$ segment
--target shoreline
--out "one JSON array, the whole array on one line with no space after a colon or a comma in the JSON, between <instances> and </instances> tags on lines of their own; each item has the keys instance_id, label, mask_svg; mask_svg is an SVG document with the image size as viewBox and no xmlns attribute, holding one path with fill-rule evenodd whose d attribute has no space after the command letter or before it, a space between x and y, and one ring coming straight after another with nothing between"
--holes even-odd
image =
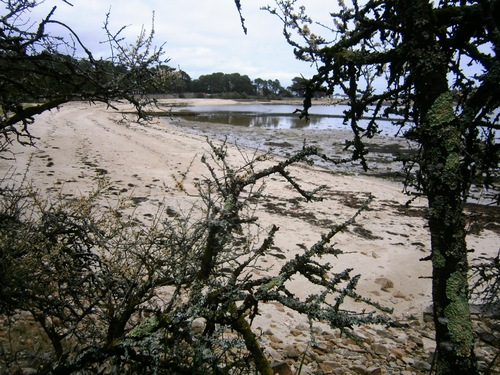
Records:
<instances>
[{"instance_id":1,"label":"shoreline","mask_svg":"<svg viewBox=\"0 0 500 375\"><path fill-rule=\"evenodd\" d=\"M109 198L132 195L147 197L138 207L141 214L151 214L159 202L172 199L172 206L184 205L183 201L193 199L175 189L176 175L190 171L186 184L189 194L195 194L196 177L205 175L207 169L198 161L208 148L205 139L226 140L235 161L241 160L238 149L246 150L248 154L271 153L275 158L285 157L302 147L305 140L322 150L333 149L333 157L344 158L343 145L350 132L328 130L307 132L302 129L251 129L219 124L188 123L166 118L157 118L146 124L136 124L121 113L105 109L104 105L89 105L79 102L63 105L60 112L47 113L38 118L31 131L40 138L35 149L14 145L17 161L0 160L0 170L6 173L16 167L16 179L27 177L42 191L63 193L70 197L90 191L100 178L105 177L111 185ZM429 275L430 267L417 260L429 253L429 240L424 218L426 205L424 199L418 198L406 212L404 208L410 197L404 194L401 179L385 177L398 173L400 166L389 153L401 147L390 137L379 137L376 141L383 152L375 153L373 161L375 165L372 173L364 173L360 167L349 164L341 168L328 168L322 163L301 166L293 170L301 175L300 179L314 186L320 183L328 185L331 190L330 203L320 210L313 205L300 205L305 215L314 214L318 223L327 219L341 220L352 208L342 206L346 198L373 192L376 198L374 211L366 214L366 229L379 239L373 241L353 233L348 234L340 243L345 243L348 252L384 255L382 259L367 264L385 270L384 259L391 263L390 250L406 258L405 248L414 249L408 262L416 265L411 273L417 281L414 286L401 284L404 293L417 298L414 289L426 290L424 306L430 303L430 283L417 277ZM484 254L496 255L499 227L493 226L471 237L470 247L485 248ZM296 238L293 227L301 224L288 211L280 212L263 212L264 220L271 222L284 219L290 230L285 243L300 243L310 236ZM286 207L290 206L280 184L268 182L269 195ZM309 223L308 234L320 235L321 226ZM371 270L372 276L366 279L367 286L379 275L376 268ZM398 301L398 309L402 312L412 309ZM127 111L128 106L121 106L121 110ZM390 266L390 270L402 269ZM228 103L218 99L217 103ZM362 250L371 247L375 250Z\"/></svg>"},{"instance_id":2,"label":"shoreline","mask_svg":"<svg viewBox=\"0 0 500 375\"><path fill-rule=\"evenodd\" d=\"M132 123L119 112L105 110L104 106L91 106L78 102L64 105L59 112L46 113L38 118L31 132L39 138L36 148L15 147L17 162L0 161L0 170L7 171L13 167L17 168L15 179L27 177L41 191L71 198L92 191L103 177L110 186L104 195L112 200L131 195L144 198L135 210L145 220L156 212L161 201L175 211L191 206L196 196L196 180L208 172L200 159L208 150L206 138L219 141L226 139L230 150L232 163L244 163L244 157L269 152L279 159L302 147L305 133L301 130L236 129L230 126L197 124L184 125L166 118L157 118L146 124ZM428 251L428 234L424 226L423 213L416 216L401 216L408 197L402 193L402 185L388 180L349 171L325 169L321 162L314 165L300 165L292 169L304 186L313 189L321 185L328 185L327 199L320 203L294 203L295 197L280 180L266 182L266 200L259 214L263 227L279 221L281 230L275 243L292 257L298 250L296 243L313 244L325 229L322 223L339 223L349 218L356 208L355 202L370 192L376 196L372 208L364 214L355 231L339 235L338 243L348 254L345 260L335 262L341 267L349 268L351 261L347 258L355 258L355 271L364 275L359 287L370 295L379 288L373 281L381 276L394 280L395 289L376 297L397 308L397 315L416 309L423 310L430 302L430 283L418 276L429 274L428 265L417 260ZM318 132L308 141L321 149L331 143L327 132ZM404 263L414 264L411 274L412 283L404 283ZM187 172L183 192L176 190L176 181ZM340 153L346 132L336 133ZM424 207L422 202L415 202L415 208L418 212ZM395 290L409 299L394 298ZM379 222L386 223L383 233L379 233ZM424 296L418 296L419 290L425 291ZM354 206L344 206L351 201Z\"/></svg>"},{"instance_id":3,"label":"shoreline","mask_svg":"<svg viewBox=\"0 0 500 375\"><path fill-rule=\"evenodd\" d=\"M310 143L320 148L332 147L339 152L347 133L327 131L308 134L301 129L277 130L235 128L226 125L186 124L166 118L155 118L144 124L133 123L129 115L107 110L104 106L76 102L63 105L59 112L46 113L38 117L31 132L39 138L36 149L13 145L16 161L0 160L0 172L13 174L13 181L22 182L26 177L43 194L75 198L93 191L105 179L104 197L108 205L120 199L135 198L135 214L144 222L151 222L159 209L178 213L191 208L196 202L196 183L209 173L200 159L208 150L206 139L219 140L227 139L231 164L237 165L246 162L247 158L274 150L273 157L278 159L302 146L306 134ZM324 201L308 203L298 199L281 179L269 179L256 214L263 229L277 223L280 228L276 235L275 245L288 260L301 252L300 244L310 246L320 239L326 229L348 219L369 193L375 196L368 210L364 211L355 224L334 238L335 246L345 252L338 257L325 257L322 261L333 263L337 271L353 268L352 275L362 275L356 292L394 309L393 318L408 325L403 333L392 328L360 327L358 333L370 338L368 347L374 344L380 331L393 333L385 344L388 350L401 347L411 333L422 339L422 356L433 350L433 341L425 336L430 327L423 320L423 314L431 302L430 264L419 260L429 255L430 242L425 217L426 201L418 197L410 207L405 206L409 197L403 194L401 184L374 176L328 169L319 164L294 166L291 172L306 189L313 189L325 184ZM301 347L310 342L305 318L276 304L263 304L254 326L262 332L262 341L280 355L270 357L286 359L283 348L289 345ZM487 228L468 236L468 247L478 249L472 256L496 256L500 236L497 231ZM276 272L284 262L282 258L263 259L266 272ZM297 279L292 286L299 296L306 298L310 290L304 290L301 280ZM328 347L341 343L355 353L355 345L336 337ZM378 146L393 147L393 140L388 137ZM322 325L316 325L325 336L333 331ZM180 191L176 186L182 175L184 191ZM411 357L416 349L409 346L405 356ZM381 172L389 165L379 161ZM121 105L120 110L127 111L131 106Z\"/></svg>"}]
</instances>

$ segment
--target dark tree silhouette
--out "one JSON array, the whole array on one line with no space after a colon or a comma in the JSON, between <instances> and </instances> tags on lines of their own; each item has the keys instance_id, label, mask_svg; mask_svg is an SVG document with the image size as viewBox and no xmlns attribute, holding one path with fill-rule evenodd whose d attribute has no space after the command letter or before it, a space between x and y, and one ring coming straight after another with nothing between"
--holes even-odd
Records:
<instances>
[{"instance_id":1,"label":"dark tree silhouette","mask_svg":"<svg viewBox=\"0 0 500 375\"><path fill-rule=\"evenodd\" d=\"M392 117L401 134L419 146L418 157L404 161L408 172L406 186L416 188L427 197L429 210L428 222L431 234L434 319L436 330L437 353L436 374L477 374L474 352L474 340L469 309L468 260L464 214L464 206L474 184L495 187L498 180L499 146L495 138L495 130L499 129L498 107L500 100L500 1L454 0L398 0L340 1L336 11L331 13L331 22L321 24L311 21L306 9L293 0L277 0L275 6L266 9L282 20L285 38L294 49L297 58L316 64L318 73L308 82L302 113L307 117L312 93L321 86L327 86L329 94L346 94L350 105L343 120L352 127L354 137L347 144L353 151L353 159L358 160L364 168L368 168L363 139L375 136L378 131L377 117ZM359 120L368 115L372 119L365 125ZM375 84L383 89L375 91Z\"/></svg>"},{"instance_id":2,"label":"dark tree silhouette","mask_svg":"<svg viewBox=\"0 0 500 375\"><path fill-rule=\"evenodd\" d=\"M124 28L115 33L108 27L110 14L107 15L104 28L105 32L104 36L110 48L108 59L97 59L81 41L76 32L67 25L57 20L55 6L42 20L31 19L32 11L43 2L22 0L12 1L1 0L3 10L0 19L0 151L5 151L11 142L16 141L26 144L32 144L34 140L28 128L34 122L34 116L55 108L68 101L76 99L94 102L98 101L113 106L113 100L125 99L134 105L140 116L144 116L142 109L147 102L141 95L162 79L153 68L162 63L163 47L156 48L153 43L154 30L148 33L144 28L135 42L129 45L122 36ZM64 36L55 35L53 30L60 30Z\"/></svg>"}]
</instances>

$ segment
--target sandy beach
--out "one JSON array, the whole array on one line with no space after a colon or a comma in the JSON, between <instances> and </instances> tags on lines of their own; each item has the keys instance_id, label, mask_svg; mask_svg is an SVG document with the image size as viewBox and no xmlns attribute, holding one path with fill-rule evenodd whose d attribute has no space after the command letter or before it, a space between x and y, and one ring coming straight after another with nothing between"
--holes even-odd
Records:
<instances>
[{"instance_id":1,"label":"sandy beach","mask_svg":"<svg viewBox=\"0 0 500 375\"><path fill-rule=\"evenodd\" d=\"M217 142L226 136L230 149L231 162L236 163L244 161L240 151L232 145L237 144L246 155L274 150L276 160L299 147L305 140L325 150L328 146L337 151L348 135L345 131L319 131L315 133L302 129L283 130L236 128L225 125L188 123L175 117L154 118L148 123L136 124L131 116L97 105L76 102L63 105L60 110L40 115L31 129L39 139L34 148L13 145L15 160L0 160L0 173L29 181L43 193L77 197L96 188L99 180L106 180L105 196L111 202L122 197L135 197L137 203L136 212L142 220L149 221L162 206L179 213L190 207L196 199L195 182L209 173L199 159L208 152L207 136ZM278 178L267 181L262 208L256 214L263 227L276 223L280 228L276 238L276 245L288 260L301 250L296 244L310 245L318 240L325 229L349 219L371 192L374 198L368 210L364 211L351 228L334 239L337 247L346 253L337 258L325 259L335 265L335 270L353 268L353 274L362 274L357 292L393 309L396 317L420 316L431 303L431 263L418 261L429 254L430 241L425 219L425 199L415 199L409 207L405 205L410 197L404 194L401 182L396 179L399 167L383 153L374 155L377 167L366 175L359 169L329 169L322 165L303 165L293 168L292 172L304 186L312 189L324 184L323 201L308 203L301 199ZM475 250L473 256L496 256L500 240L498 225L468 236L468 246ZM295 314L280 312L273 305L255 323L265 329L269 327L295 327L305 320ZM270 271L279 269L285 260L273 258L269 263ZM185 104L185 100L179 99L163 103L165 109ZM385 138L375 141L379 145L394 145L394 139ZM301 289L301 282L297 279L296 291L305 296L308 291ZM183 183L184 191L178 190L178 181L187 170ZM389 173L392 179L380 178ZM284 332L282 340L289 340Z\"/></svg>"},{"instance_id":2,"label":"sandy beach","mask_svg":"<svg viewBox=\"0 0 500 375\"><path fill-rule=\"evenodd\" d=\"M205 138L223 137L232 130L230 141L244 144L245 139L260 133L261 144L254 143L255 147L264 151L266 141L282 142L295 139L299 148L307 134L293 130L286 134L286 130L246 129L223 126L193 124L197 132L189 131L175 119L157 118L146 124L138 124L123 118L122 114L100 105L89 105L85 103L69 103L56 111L39 116L31 131L39 138L35 148L14 145L15 161L0 161L3 173L14 172L17 179L24 177L40 190L74 197L95 189L99 178L106 177L109 197L126 196L145 197L139 208L142 215L155 214L161 201L174 209L182 209L184 202L195 199L194 179L209 172L199 159L210 150ZM404 204L411 198L404 194L401 183L363 175L359 167L350 174L340 173L314 166L304 166L294 170L303 182L313 187L322 184L327 186L328 201L319 203L287 203L295 194L287 190L283 181L267 182L266 194L278 204L285 201L285 209L259 212L260 220L264 223L280 222L278 246L293 253L296 243L308 244L318 239L325 221L339 223L349 218L357 208L355 201L364 199L370 191L374 196L374 202L358 221L358 227L336 239L339 247L348 254L338 259L339 268L352 267L363 275L361 289L371 294L379 288L374 282L375 278L386 277L394 281L394 290L375 296L395 307L397 313L414 312L430 304L430 282L425 277L430 275L430 263L417 261L429 253L429 234L425 227L424 210L426 202L422 199L415 200L407 210ZM494 231L485 230L468 238L469 246L478 250L482 254L497 254L499 237ZM176 179L189 169L185 185L188 195L175 189ZM331 138L343 142L347 134L332 134ZM315 220L300 220L310 213L314 213ZM240 155L235 149L232 154L236 163ZM406 296L394 301L394 294ZM319 134L319 138L325 139L325 134ZM232 101L217 101L224 104Z\"/></svg>"}]
</instances>

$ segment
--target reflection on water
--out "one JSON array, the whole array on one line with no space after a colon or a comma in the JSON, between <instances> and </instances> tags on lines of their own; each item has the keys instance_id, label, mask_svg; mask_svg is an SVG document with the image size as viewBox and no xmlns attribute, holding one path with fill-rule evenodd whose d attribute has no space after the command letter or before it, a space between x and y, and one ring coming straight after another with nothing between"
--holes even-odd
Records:
<instances>
[{"instance_id":1,"label":"reflection on water","mask_svg":"<svg viewBox=\"0 0 500 375\"><path fill-rule=\"evenodd\" d=\"M223 113L205 114L200 113L196 115L183 115L179 117L185 120L201 122L222 124L247 127L256 127L282 129L287 128L320 128L324 129L334 127L333 122L337 122L341 125L343 120L333 118L314 116L307 121L304 119L300 119L296 116L267 115L255 114L250 114L246 115L240 114Z\"/></svg>"},{"instance_id":2,"label":"reflection on water","mask_svg":"<svg viewBox=\"0 0 500 375\"><path fill-rule=\"evenodd\" d=\"M237 104L235 105L217 105L185 107L178 111L176 115L181 118L190 121L224 124L236 126L269 128L282 129L299 129L303 128L314 129L338 129L347 127L343 122L343 115L348 106L342 105L320 105L312 106L309 111L309 120L299 119L298 114L293 112L301 106L274 104ZM391 123L387 121L379 121L379 128L383 133L394 130ZM359 126L367 125L367 121L361 120Z\"/></svg>"},{"instance_id":3,"label":"reflection on water","mask_svg":"<svg viewBox=\"0 0 500 375\"><path fill-rule=\"evenodd\" d=\"M276 104L239 104L217 105L209 105L185 107L180 111L208 113L221 112L233 112L251 114L272 114L276 115L280 114L285 115L292 115L296 109L302 109L302 105ZM324 115L342 115L343 113L348 107L344 105L313 105L309 110L309 114Z\"/></svg>"}]
</instances>

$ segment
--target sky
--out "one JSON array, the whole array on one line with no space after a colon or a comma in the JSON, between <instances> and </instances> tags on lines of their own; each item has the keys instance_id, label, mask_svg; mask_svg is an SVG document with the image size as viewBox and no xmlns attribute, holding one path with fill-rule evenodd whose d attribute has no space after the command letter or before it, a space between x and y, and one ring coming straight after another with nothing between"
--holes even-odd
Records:
<instances>
[{"instance_id":1,"label":"sky","mask_svg":"<svg viewBox=\"0 0 500 375\"><path fill-rule=\"evenodd\" d=\"M260 8L266 5L274 5L274 0L241 0L248 35L244 34L234 0L69 0L74 6L66 5L63 0L47 0L31 15L33 22L38 15L47 13L54 5L58 7L53 18L69 24L96 56L106 56L106 45L98 43L106 38L102 29L107 11L111 11L111 28L117 31L122 26L128 26L124 34L132 44L143 26L150 31L153 13L156 45L164 45L165 57L170 59L167 65L184 70L194 79L202 75L218 72L246 74L252 79L279 79L283 86L290 86L292 78L302 75L307 78L312 76L316 70L310 64L295 59L292 47L287 44L283 35L281 20ZM304 0L310 13L315 14L328 15L324 0ZM53 30L55 35L59 30Z\"/></svg>"}]
</instances>

